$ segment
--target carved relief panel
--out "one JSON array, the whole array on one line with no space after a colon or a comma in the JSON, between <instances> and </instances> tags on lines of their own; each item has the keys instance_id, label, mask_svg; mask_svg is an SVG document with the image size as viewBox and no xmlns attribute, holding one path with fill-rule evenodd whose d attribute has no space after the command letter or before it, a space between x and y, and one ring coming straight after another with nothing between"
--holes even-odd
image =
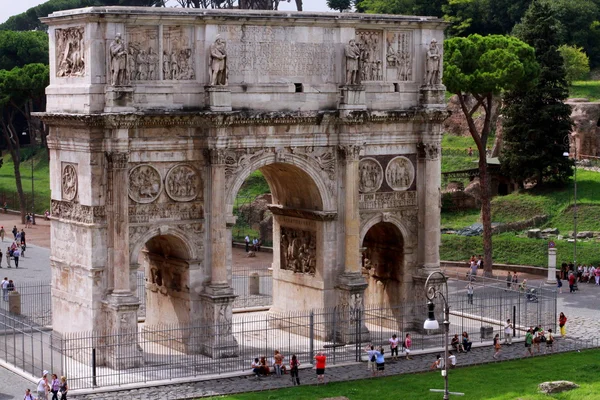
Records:
<instances>
[{"instance_id":1,"label":"carved relief panel","mask_svg":"<svg viewBox=\"0 0 600 400\"><path fill-rule=\"evenodd\" d=\"M392 159L387 165L385 174L387 185L395 191L400 191L407 190L413 183L415 174L415 170L411 161L407 157L399 156Z\"/></svg>"},{"instance_id":2,"label":"carved relief panel","mask_svg":"<svg viewBox=\"0 0 600 400\"><path fill-rule=\"evenodd\" d=\"M159 38L158 27L154 26L132 26L126 28L127 36L127 77L129 82L145 80L159 80L160 59L159 52Z\"/></svg>"},{"instance_id":3,"label":"carved relief panel","mask_svg":"<svg viewBox=\"0 0 600 400\"><path fill-rule=\"evenodd\" d=\"M85 50L84 27L74 27L63 29L56 29L55 33L56 43L56 77L80 77L85 75Z\"/></svg>"},{"instance_id":4,"label":"carved relief panel","mask_svg":"<svg viewBox=\"0 0 600 400\"><path fill-rule=\"evenodd\" d=\"M165 183L166 191L169 197L174 200L184 202L191 201L195 199L201 191L201 179L199 173L191 166L184 164L179 164L170 169L166 176Z\"/></svg>"},{"instance_id":5,"label":"carved relief panel","mask_svg":"<svg viewBox=\"0 0 600 400\"><path fill-rule=\"evenodd\" d=\"M365 158L360 161L359 166L359 188L360 192L365 193L374 192L379 190L383 181L383 171L382 167L378 161L372 158Z\"/></svg>"},{"instance_id":6,"label":"carved relief panel","mask_svg":"<svg viewBox=\"0 0 600 400\"><path fill-rule=\"evenodd\" d=\"M281 259L280 265L281 269L292 271L296 273L301 273L314 275L316 271L316 231L309 231L286 227L281 227L280 249Z\"/></svg>"},{"instance_id":7,"label":"carved relief panel","mask_svg":"<svg viewBox=\"0 0 600 400\"><path fill-rule=\"evenodd\" d=\"M61 183L62 201L72 201L76 199L78 191L78 184L77 165L70 163L62 163L62 172Z\"/></svg>"},{"instance_id":8,"label":"carved relief panel","mask_svg":"<svg viewBox=\"0 0 600 400\"><path fill-rule=\"evenodd\" d=\"M163 49L162 62L163 76L164 80L191 80L195 79L195 68L192 36L193 32L192 27L172 26L163 26Z\"/></svg>"},{"instance_id":9,"label":"carved relief panel","mask_svg":"<svg viewBox=\"0 0 600 400\"><path fill-rule=\"evenodd\" d=\"M150 165L146 164L142 164L131 169L129 175L129 195L131 199L139 203L150 203L157 199L161 192L163 187L161 175L157 169Z\"/></svg>"},{"instance_id":10,"label":"carved relief panel","mask_svg":"<svg viewBox=\"0 0 600 400\"><path fill-rule=\"evenodd\" d=\"M360 30L356 30L356 43L358 44L360 51L359 66L360 82L369 81L381 81L384 79L383 75L382 44L382 31Z\"/></svg>"},{"instance_id":11,"label":"carved relief panel","mask_svg":"<svg viewBox=\"0 0 600 400\"><path fill-rule=\"evenodd\" d=\"M386 33L386 77L388 81L413 81L413 36L412 31L391 31Z\"/></svg>"}]
</instances>

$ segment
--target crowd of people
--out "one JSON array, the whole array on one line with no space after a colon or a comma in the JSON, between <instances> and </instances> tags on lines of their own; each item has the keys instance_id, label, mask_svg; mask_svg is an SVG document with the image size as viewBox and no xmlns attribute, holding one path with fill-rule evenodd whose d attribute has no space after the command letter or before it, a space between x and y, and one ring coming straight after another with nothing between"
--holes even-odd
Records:
<instances>
[{"instance_id":1,"label":"crowd of people","mask_svg":"<svg viewBox=\"0 0 600 400\"><path fill-rule=\"evenodd\" d=\"M591 264L589 265L583 264L579 264L575 267L574 263L562 263L560 272L557 275L557 286L560 294L562 291L562 280L566 280L569 285L569 292L574 294L578 289L577 283L593 283L598 286L600 286L600 266L596 267Z\"/></svg>"},{"instance_id":2,"label":"crowd of people","mask_svg":"<svg viewBox=\"0 0 600 400\"><path fill-rule=\"evenodd\" d=\"M42 376L38 381L36 391L37 397L34 397L30 389L26 389L24 400L67 400L68 387L67 380L65 376L58 377L57 374L52 374L50 380L48 371L44 369ZM50 394L53 396L49 399Z\"/></svg>"},{"instance_id":3,"label":"crowd of people","mask_svg":"<svg viewBox=\"0 0 600 400\"><path fill-rule=\"evenodd\" d=\"M15 268L19 268L19 261L21 257L25 257L26 245L26 234L23 228L19 231L15 224L12 230L13 239L11 245L7 249L4 255L0 247L0 268L2 268L2 261L6 259L6 264L7 268L12 268L11 264L11 260L14 262ZM0 225L0 239L4 242L6 235L6 231L4 227Z\"/></svg>"},{"instance_id":4,"label":"crowd of people","mask_svg":"<svg viewBox=\"0 0 600 400\"><path fill-rule=\"evenodd\" d=\"M258 380L262 377L273 375L279 378L288 373L288 367L293 385L300 385L300 380L299 371L300 363L297 356L293 354L287 366L286 363L285 356L279 351L275 349L273 357L269 360L264 356L255 358L251 364L252 372ZM317 364L317 375L320 381L323 379L326 356L322 353L318 353L314 358Z\"/></svg>"}]
</instances>

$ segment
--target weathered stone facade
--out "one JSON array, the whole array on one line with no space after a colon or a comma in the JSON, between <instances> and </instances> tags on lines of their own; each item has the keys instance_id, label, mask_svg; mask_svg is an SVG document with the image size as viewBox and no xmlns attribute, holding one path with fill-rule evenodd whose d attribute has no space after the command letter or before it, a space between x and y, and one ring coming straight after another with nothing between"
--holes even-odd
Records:
<instances>
[{"instance_id":1,"label":"weathered stone facade","mask_svg":"<svg viewBox=\"0 0 600 400\"><path fill-rule=\"evenodd\" d=\"M51 74L47 112L42 116L50 129L52 207L53 329L65 331L136 328L135 272L142 264L147 272L148 322L198 324L213 330L214 341L185 347L216 357L235 355L237 343L232 333L231 238L234 199L245 178L259 168L272 187L274 312L339 306L353 315L368 302L400 303L415 300L429 271L439 268L441 122L446 118L441 63L444 22L434 18L345 14L106 7L56 12L44 20L50 27ZM82 59L70 65L71 57L63 57L58 39L71 32ZM124 368L142 361L108 354L106 364ZM369 262L378 277L365 279L364 264ZM382 248L391 242L398 254L392 257ZM356 326L338 334L351 341ZM374 285L375 278L385 278L388 285Z\"/></svg>"}]
</instances>

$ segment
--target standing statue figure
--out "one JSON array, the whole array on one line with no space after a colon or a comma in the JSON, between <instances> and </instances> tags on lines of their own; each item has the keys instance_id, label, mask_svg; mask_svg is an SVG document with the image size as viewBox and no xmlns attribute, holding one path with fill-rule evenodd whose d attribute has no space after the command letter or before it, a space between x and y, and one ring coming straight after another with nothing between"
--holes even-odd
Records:
<instances>
[{"instance_id":1,"label":"standing statue figure","mask_svg":"<svg viewBox=\"0 0 600 400\"><path fill-rule=\"evenodd\" d=\"M156 72L159 61L159 57L157 53L155 52L153 48L149 48L149 52L147 56L148 66L148 75L147 79L150 80L156 80L157 78Z\"/></svg>"},{"instance_id":2,"label":"standing statue figure","mask_svg":"<svg viewBox=\"0 0 600 400\"><path fill-rule=\"evenodd\" d=\"M113 86L123 86L126 82L127 52L120 33L117 33L116 37L110 45L109 49L110 51L110 62L111 66L112 82L111 82Z\"/></svg>"},{"instance_id":3,"label":"standing statue figure","mask_svg":"<svg viewBox=\"0 0 600 400\"><path fill-rule=\"evenodd\" d=\"M345 47L346 69L346 85L354 85L359 84L359 67L360 49L353 38Z\"/></svg>"},{"instance_id":4,"label":"standing statue figure","mask_svg":"<svg viewBox=\"0 0 600 400\"><path fill-rule=\"evenodd\" d=\"M426 56L426 72L425 85L435 85L440 83L441 54L437 45L436 39L432 39Z\"/></svg>"},{"instance_id":5,"label":"standing statue figure","mask_svg":"<svg viewBox=\"0 0 600 400\"><path fill-rule=\"evenodd\" d=\"M210 85L220 85L222 86L227 85L227 63L226 42L218 36L214 43L210 47Z\"/></svg>"}]
</instances>

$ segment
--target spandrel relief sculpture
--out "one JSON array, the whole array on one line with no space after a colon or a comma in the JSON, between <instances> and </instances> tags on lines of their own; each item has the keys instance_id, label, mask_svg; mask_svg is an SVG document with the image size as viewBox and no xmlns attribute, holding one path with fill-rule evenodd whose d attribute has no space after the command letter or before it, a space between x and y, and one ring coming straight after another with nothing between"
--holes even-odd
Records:
<instances>
[{"instance_id":1,"label":"spandrel relief sculpture","mask_svg":"<svg viewBox=\"0 0 600 400\"><path fill-rule=\"evenodd\" d=\"M68 163L63 165L61 186L62 192L62 199L65 201L70 201L74 200L77 194L78 186L77 168L72 164Z\"/></svg>"},{"instance_id":2,"label":"spandrel relief sculpture","mask_svg":"<svg viewBox=\"0 0 600 400\"><path fill-rule=\"evenodd\" d=\"M360 161L359 166L359 188L360 192L365 193L375 192L380 188L383 181L383 170L380 164L375 159L369 158L365 158Z\"/></svg>"},{"instance_id":3,"label":"spandrel relief sculpture","mask_svg":"<svg viewBox=\"0 0 600 400\"><path fill-rule=\"evenodd\" d=\"M385 174L387 183L394 191L400 191L409 189L413 182L415 174L414 166L408 158L400 156L391 160L387 165Z\"/></svg>"},{"instance_id":4,"label":"spandrel relief sculpture","mask_svg":"<svg viewBox=\"0 0 600 400\"><path fill-rule=\"evenodd\" d=\"M387 75L387 80L406 81L412 81L412 67L413 63L412 58L412 32L388 32L386 42L387 42L386 51Z\"/></svg>"},{"instance_id":5,"label":"spandrel relief sculpture","mask_svg":"<svg viewBox=\"0 0 600 400\"><path fill-rule=\"evenodd\" d=\"M75 27L64 29L58 29L55 31L56 39L56 61L57 69L56 73L57 77L80 77L85 75L85 50L84 27Z\"/></svg>"},{"instance_id":6,"label":"spandrel relief sculpture","mask_svg":"<svg viewBox=\"0 0 600 400\"><path fill-rule=\"evenodd\" d=\"M195 79L195 68L192 47L191 33L192 31L190 27L171 27L167 26L163 28L163 76L164 80L191 80Z\"/></svg>"},{"instance_id":7,"label":"spandrel relief sculpture","mask_svg":"<svg viewBox=\"0 0 600 400\"><path fill-rule=\"evenodd\" d=\"M109 50L111 81L112 86L123 86L128 83L127 74L127 51L124 42L120 33L117 33L115 39L110 43Z\"/></svg>"},{"instance_id":8,"label":"spandrel relief sculpture","mask_svg":"<svg viewBox=\"0 0 600 400\"><path fill-rule=\"evenodd\" d=\"M176 201L190 201L195 199L201 191L201 182L199 174L195 169L188 165L177 165L168 172L165 180L166 190L169 197Z\"/></svg>"},{"instance_id":9,"label":"spandrel relief sculpture","mask_svg":"<svg viewBox=\"0 0 600 400\"><path fill-rule=\"evenodd\" d=\"M356 31L356 40L360 51L359 64L359 79L361 82L366 81L379 81L383 80L383 65L381 57L382 53L381 47L382 41L382 31Z\"/></svg>"},{"instance_id":10,"label":"spandrel relief sculpture","mask_svg":"<svg viewBox=\"0 0 600 400\"><path fill-rule=\"evenodd\" d=\"M157 52L159 44L158 41L158 27L127 27L127 77L130 83L134 81L159 80L159 75L158 73L159 69L160 58Z\"/></svg>"},{"instance_id":11,"label":"spandrel relief sculpture","mask_svg":"<svg viewBox=\"0 0 600 400\"><path fill-rule=\"evenodd\" d=\"M218 37L210 47L210 84L223 86L227 85L227 60L226 43L224 39Z\"/></svg>"},{"instance_id":12,"label":"spandrel relief sculpture","mask_svg":"<svg viewBox=\"0 0 600 400\"><path fill-rule=\"evenodd\" d=\"M130 172L129 177L129 195L131 199L139 203L150 203L157 199L162 190L162 181L161 176L158 170L150 165L146 164L135 166Z\"/></svg>"},{"instance_id":13,"label":"spandrel relief sculpture","mask_svg":"<svg viewBox=\"0 0 600 400\"><path fill-rule=\"evenodd\" d=\"M281 261L280 265L281 269L292 271L296 273L301 273L314 275L316 271L316 232L308 231L285 227L281 227L280 251L281 257Z\"/></svg>"},{"instance_id":14,"label":"spandrel relief sculpture","mask_svg":"<svg viewBox=\"0 0 600 400\"><path fill-rule=\"evenodd\" d=\"M441 83L441 78L440 74L442 57L439 47L437 43L436 39L432 39L426 54L426 70L425 85L437 85Z\"/></svg>"}]
</instances>

